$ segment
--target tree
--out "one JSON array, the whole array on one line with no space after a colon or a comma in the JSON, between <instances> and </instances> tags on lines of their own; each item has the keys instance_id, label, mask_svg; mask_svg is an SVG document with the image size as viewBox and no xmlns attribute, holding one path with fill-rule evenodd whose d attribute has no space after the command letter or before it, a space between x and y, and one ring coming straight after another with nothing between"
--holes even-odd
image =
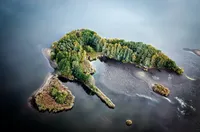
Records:
<instances>
[{"instance_id":1,"label":"tree","mask_svg":"<svg viewBox=\"0 0 200 132\"><path fill-rule=\"evenodd\" d=\"M177 67L175 62L169 59L168 59L165 64L165 67L169 69L173 69L173 68Z\"/></svg>"},{"instance_id":2,"label":"tree","mask_svg":"<svg viewBox=\"0 0 200 132\"><path fill-rule=\"evenodd\" d=\"M182 68L178 67L176 71L178 75L179 73L179 75L183 74L184 70Z\"/></svg>"},{"instance_id":3,"label":"tree","mask_svg":"<svg viewBox=\"0 0 200 132\"><path fill-rule=\"evenodd\" d=\"M97 52L102 52L104 56L120 61L127 62L133 62L140 65L150 67L161 68L165 68L170 69L178 73L182 74L183 70L177 66L175 62L170 59L164 54L159 50L150 45L145 44L141 42L126 41L122 39L110 39L102 38L93 31L86 29L79 30L75 30L63 36L58 42L54 42L52 46L51 59L56 61L58 65L57 70L65 77L74 76L80 81L84 82L88 80L89 75L85 74L83 69L82 64L86 58L86 53Z\"/></svg>"},{"instance_id":4,"label":"tree","mask_svg":"<svg viewBox=\"0 0 200 132\"><path fill-rule=\"evenodd\" d=\"M50 95L54 98L56 102L60 104L64 104L66 100L66 98L68 94L68 93L63 91L59 91L56 87L52 87L50 93Z\"/></svg>"},{"instance_id":5,"label":"tree","mask_svg":"<svg viewBox=\"0 0 200 132\"><path fill-rule=\"evenodd\" d=\"M65 59L65 55L63 54L64 53L59 51L56 56L56 61L57 63L60 62L64 57Z\"/></svg>"},{"instance_id":6,"label":"tree","mask_svg":"<svg viewBox=\"0 0 200 132\"><path fill-rule=\"evenodd\" d=\"M67 77L71 75L72 75L72 73L70 61L69 61L66 59L62 59L58 64L58 68L62 75Z\"/></svg>"}]
</instances>

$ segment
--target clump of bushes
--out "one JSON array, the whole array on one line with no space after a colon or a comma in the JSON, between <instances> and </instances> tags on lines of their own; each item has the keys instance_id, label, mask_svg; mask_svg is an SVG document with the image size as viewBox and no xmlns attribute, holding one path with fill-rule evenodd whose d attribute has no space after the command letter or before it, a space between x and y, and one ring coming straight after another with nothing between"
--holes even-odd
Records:
<instances>
[{"instance_id":1,"label":"clump of bushes","mask_svg":"<svg viewBox=\"0 0 200 132\"><path fill-rule=\"evenodd\" d=\"M160 84L156 84L158 83L154 84L154 86L152 88L154 92L159 93L159 94L167 97L169 95L170 91L168 88Z\"/></svg>"},{"instance_id":2,"label":"clump of bushes","mask_svg":"<svg viewBox=\"0 0 200 132\"><path fill-rule=\"evenodd\" d=\"M56 88L57 87L52 87L50 93L50 95L54 98L57 103L62 104L66 103L66 98L68 94L66 91L61 91Z\"/></svg>"}]
</instances>

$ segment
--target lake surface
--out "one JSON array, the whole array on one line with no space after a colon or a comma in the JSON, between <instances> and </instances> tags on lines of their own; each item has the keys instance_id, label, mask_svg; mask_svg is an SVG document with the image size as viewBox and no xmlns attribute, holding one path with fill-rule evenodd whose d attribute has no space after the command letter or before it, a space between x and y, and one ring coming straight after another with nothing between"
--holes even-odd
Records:
<instances>
[{"instance_id":1,"label":"lake surface","mask_svg":"<svg viewBox=\"0 0 200 132\"><path fill-rule=\"evenodd\" d=\"M200 49L200 40L199 36L200 24L199 8L200 4L199 0L194 0L190 2L186 0L167 0L137 1L127 0L126 2L114 0L106 1L88 0L84 1L72 0L68 1L64 0L55 1L47 0L12 0L8 1L0 1L0 57L1 85L0 100L1 106L0 110L2 123L1 127L7 130L26 131L46 131L55 132L62 131L77 132L81 131L94 132L111 131L122 132L126 131L145 132L200 132L200 57L188 52L182 50L183 48ZM164 53L177 62L177 64L185 69L185 73L189 78L165 71L152 70L146 73L130 64L124 64L112 60L96 61L91 63L98 70L94 75L97 85L116 105L116 109L110 109L96 96L87 94L81 85L70 82L64 83L72 92L75 96L75 105L71 111L63 112L57 114L45 113L41 113L29 107L26 101L32 93L39 88L47 74L53 71L44 57L42 53L43 48L50 47L51 43L59 39L66 33L78 28L88 28L95 31L102 37L115 38L122 38L126 40L141 41L150 44L163 51ZM153 93L150 87L154 82L159 82L167 86L171 91L170 97L166 98ZM125 124L126 119L132 119L134 124L129 128Z\"/></svg>"}]
</instances>

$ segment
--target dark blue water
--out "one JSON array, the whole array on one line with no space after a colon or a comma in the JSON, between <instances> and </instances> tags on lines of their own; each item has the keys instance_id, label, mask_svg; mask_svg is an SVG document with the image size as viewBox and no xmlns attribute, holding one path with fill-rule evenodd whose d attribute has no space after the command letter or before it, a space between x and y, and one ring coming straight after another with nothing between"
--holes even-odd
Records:
<instances>
[{"instance_id":1,"label":"dark blue water","mask_svg":"<svg viewBox=\"0 0 200 132\"><path fill-rule=\"evenodd\" d=\"M68 1L64 0L55 1L49 0L6 0L0 2L0 42L1 46L0 51L1 90L0 95L0 119L2 120L1 127L18 131L68 131L72 132L85 131L100 131L120 131L157 132L196 132L200 131L200 97L200 57L182 50L183 48L200 49L200 41L199 37L200 25L199 7L200 3L198 0L189 1L185 0L167 0L137 1L127 0L126 2L113 0L88 0L84 1L72 0ZM27 101L28 97L43 83L44 79L48 72L53 72L51 68L41 52L42 48L48 47L66 33L77 28L88 28L97 32L103 37L122 38L128 40L140 41L151 44L160 49L184 68L187 75L195 79L193 81L188 79L184 76L179 76L165 71L159 72L154 70L148 73L142 71L128 64L124 64L114 61L110 61L102 62L98 61L91 63L97 68L97 72L94 76L96 80L96 85L107 95L111 98L116 105L114 110L108 108L95 96L88 95L80 85L75 83L65 83L76 97L74 108L70 111L56 114L42 113L36 111L28 106ZM169 87L171 93L168 99L162 97L152 92L149 86L156 81L164 84ZM125 125L125 119L133 119L133 124L130 128Z\"/></svg>"}]
</instances>

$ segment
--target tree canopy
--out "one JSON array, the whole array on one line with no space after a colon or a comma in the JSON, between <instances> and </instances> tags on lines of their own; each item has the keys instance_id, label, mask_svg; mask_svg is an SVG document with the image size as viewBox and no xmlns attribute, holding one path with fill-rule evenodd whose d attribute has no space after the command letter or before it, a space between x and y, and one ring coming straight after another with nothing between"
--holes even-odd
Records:
<instances>
[{"instance_id":1,"label":"tree canopy","mask_svg":"<svg viewBox=\"0 0 200 132\"><path fill-rule=\"evenodd\" d=\"M105 56L109 58L114 59L126 63L132 63L148 68L160 68L169 69L179 74L183 74L183 69L177 66L175 62L169 58L159 50L150 45L142 43L143 42L126 41L122 39L111 39L101 38L96 32L86 29L81 29L79 30L75 30L64 35L60 40L53 43L51 48L52 50L51 59L56 61L58 65L57 69L62 76L73 79L75 78L82 82L86 82L91 75L83 72L84 70L81 64L82 64L85 59L87 59L87 53L100 52Z\"/></svg>"}]
</instances>

